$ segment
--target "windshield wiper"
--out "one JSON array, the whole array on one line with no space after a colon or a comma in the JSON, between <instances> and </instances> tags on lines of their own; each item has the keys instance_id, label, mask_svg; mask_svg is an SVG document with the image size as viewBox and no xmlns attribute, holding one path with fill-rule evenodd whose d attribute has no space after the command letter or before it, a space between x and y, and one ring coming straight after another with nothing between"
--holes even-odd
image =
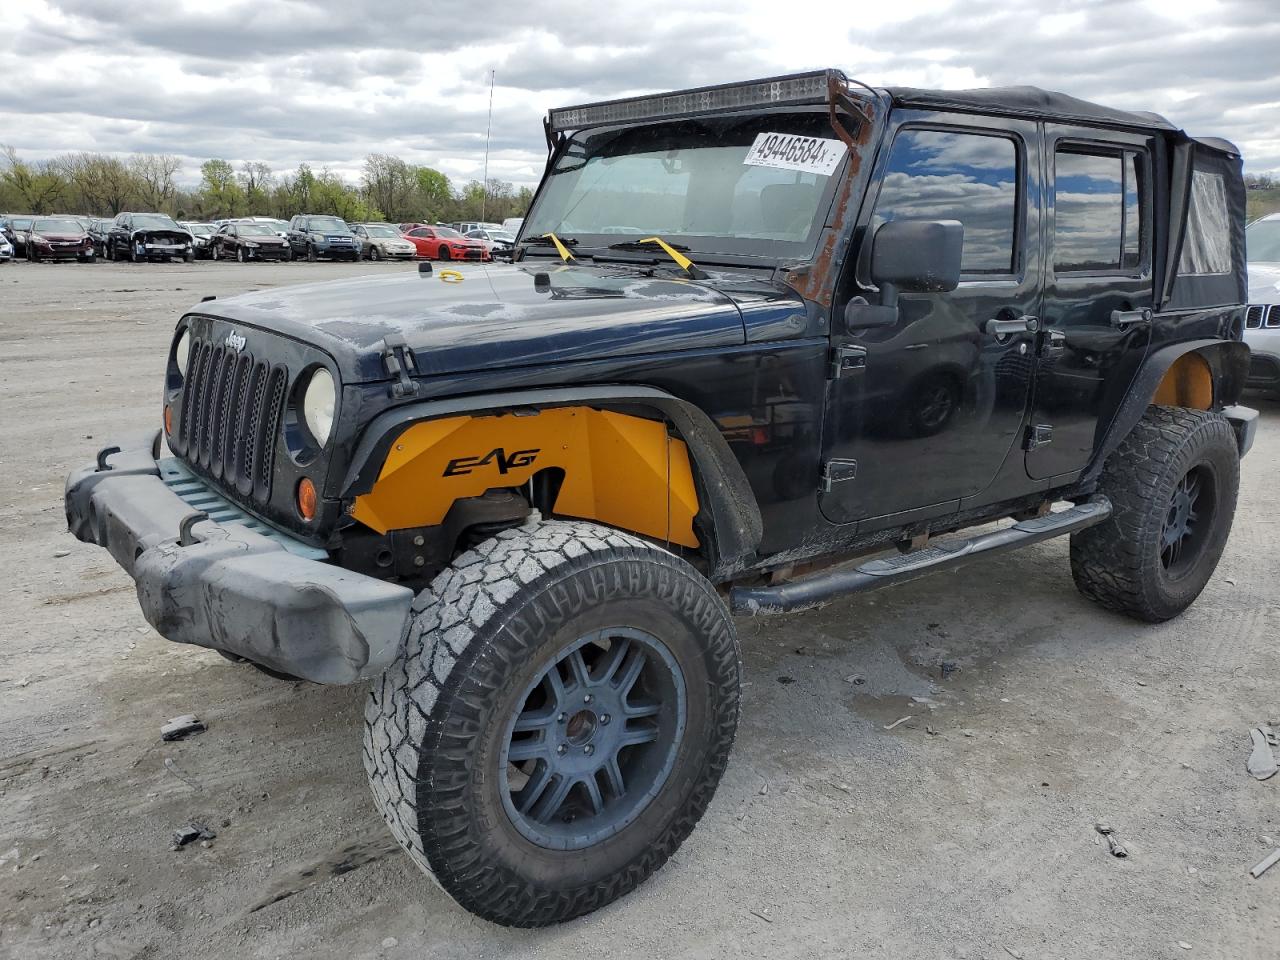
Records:
<instances>
[{"instance_id":1,"label":"windshield wiper","mask_svg":"<svg viewBox=\"0 0 1280 960\"><path fill-rule=\"evenodd\" d=\"M636 241L625 241L610 245L609 249L626 250L643 250L650 249L648 245L656 245L665 253L692 279L698 280L707 279L707 274L701 270L687 257L679 251L689 250L689 247L670 243L658 237L651 237Z\"/></svg>"},{"instance_id":2,"label":"windshield wiper","mask_svg":"<svg viewBox=\"0 0 1280 960\"><path fill-rule=\"evenodd\" d=\"M635 250L644 251L651 250L651 240L644 240L642 241L627 241L610 244L608 248L615 250ZM683 252L691 249L684 245L671 243L667 245L674 250Z\"/></svg>"},{"instance_id":3,"label":"windshield wiper","mask_svg":"<svg viewBox=\"0 0 1280 960\"><path fill-rule=\"evenodd\" d=\"M562 238L550 232L543 235L521 239L521 245L547 245L555 247L562 260L567 261L574 259L568 248L579 245L575 238Z\"/></svg>"}]
</instances>

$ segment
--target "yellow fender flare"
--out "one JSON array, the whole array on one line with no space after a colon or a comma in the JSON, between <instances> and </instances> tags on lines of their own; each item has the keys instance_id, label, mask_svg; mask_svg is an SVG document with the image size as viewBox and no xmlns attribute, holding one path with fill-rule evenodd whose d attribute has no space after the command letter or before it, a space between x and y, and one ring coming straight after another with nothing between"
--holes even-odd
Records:
<instances>
[{"instance_id":1,"label":"yellow fender flare","mask_svg":"<svg viewBox=\"0 0 1280 960\"><path fill-rule=\"evenodd\" d=\"M585 407L564 407L536 411L478 416L460 416L419 422L408 428L393 445L370 492L356 498L351 516L378 532L439 525L456 499L478 496L491 488L520 487L540 470L558 466L565 476L552 509L557 514L595 520L658 540L695 548L700 544L692 526L699 507L688 449L682 440L670 436L664 422Z\"/></svg>"}]
</instances>

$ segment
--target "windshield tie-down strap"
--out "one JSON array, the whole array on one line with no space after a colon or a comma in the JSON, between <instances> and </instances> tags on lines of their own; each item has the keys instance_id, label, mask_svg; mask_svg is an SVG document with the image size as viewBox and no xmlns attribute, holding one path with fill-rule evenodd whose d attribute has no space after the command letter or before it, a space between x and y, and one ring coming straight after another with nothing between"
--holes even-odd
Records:
<instances>
[{"instance_id":1,"label":"windshield tie-down strap","mask_svg":"<svg viewBox=\"0 0 1280 960\"><path fill-rule=\"evenodd\" d=\"M661 238L657 237L649 237L637 242L642 243L655 243L693 279L705 279L706 275L689 259Z\"/></svg>"},{"instance_id":2,"label":"windshield tie-down strap","mask_svg":"<svg viewBox=\"0 0 1280 960\"><path fill-rule=\"evenodd\" d=\"M559 238L555 233L550 232L543 235L544 238L551 240L562 260L566 262L574 259L573 255L567 247Z\"/></svg>"}]
</instances>

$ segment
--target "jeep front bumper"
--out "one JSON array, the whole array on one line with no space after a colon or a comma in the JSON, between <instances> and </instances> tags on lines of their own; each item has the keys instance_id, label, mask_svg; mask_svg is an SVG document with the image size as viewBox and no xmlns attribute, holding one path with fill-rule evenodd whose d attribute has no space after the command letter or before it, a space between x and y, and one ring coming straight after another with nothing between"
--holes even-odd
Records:
<instances>
[{"instance_id":1,"label":"jeep front bumper","mask_svg":"<svg viewBox=\"0 0 1280 960\"><path fill-rule=\"evenodd\" d=\"M159 633L172 641L214 648L317 683L352 683L379 675L397 655L409 622L412 591L296 553L310 549L244 513L174 461L160 458L162 437L157 433L122 449L109 446L98 454L97 463L71 473L66 480L65 506L69 530L81 540L104 546L135 582L143 615Z\"/></svg>"}]
</instances>

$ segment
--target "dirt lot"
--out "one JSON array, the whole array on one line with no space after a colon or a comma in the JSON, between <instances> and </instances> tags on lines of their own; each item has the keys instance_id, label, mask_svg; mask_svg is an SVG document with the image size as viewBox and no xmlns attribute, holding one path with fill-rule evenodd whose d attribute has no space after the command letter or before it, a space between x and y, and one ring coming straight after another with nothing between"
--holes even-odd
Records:
<instances>
[{"instance_id":1,"label":"dirt lot","mask_svg":"<svg viewBox=\"0 0 1280 960\"><path fill-rule=\"evenodd\" d=\"M675 859L638 891L595 915L548 931L510 931L475 920L446 898L393 845L373 810L358 754L363 690L280 682L203 650L170 644L146 627L128 580L101 550L75 542L63 528L62 478L112 438L156 423L163 355L177 315L205 294L408 267L385 265L99 265L0 266L0 557L0 957L274 958L685 957L1088 958L1273 958L1280 955L1280 868L1255 881L1246 871L1280 840L1280 776L1261 784L1245 774L1249 726L1280 715L1280 554L1280 405L1266 400L1258 445L1244 465L1239 518L1221 567L1200 602L1176 622L1150 628L1098 611L1073 590L1063 541L792 618L739 622L746 661L743 718L731 767L705 819ZM185 743L161 743L160 724L189 711L208 719L210 731ZM215 828L217 840L170 852L171 831L194 818ZM1131 856L1113 859L1093 827L1102 818L1114 824Z\"/></svg>"}]
</instances>

